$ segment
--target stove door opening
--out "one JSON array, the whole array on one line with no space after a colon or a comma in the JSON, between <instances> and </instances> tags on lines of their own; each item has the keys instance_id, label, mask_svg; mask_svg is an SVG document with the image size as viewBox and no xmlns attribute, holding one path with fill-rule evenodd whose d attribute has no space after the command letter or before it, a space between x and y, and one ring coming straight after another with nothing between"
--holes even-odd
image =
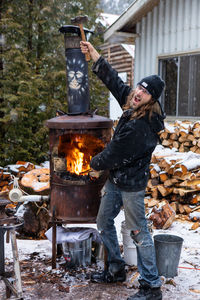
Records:
<instances>
[{"instance_id":1,"label":"stove door opening","mask_svg":"<svg viewBox=\"0 0 200 300\"><path fill-rule=\"evenodd\" d=\"M58 175L63 179L68 179L66 180L75 179L85 179L89 178L88 174L90 170L90 162L92 158L97 154L102 151L105 145L102 141L96 137L89 134L73 134L69 133L71 134L66 134L59 136L58 152L58 156L54 158L54 171Z\"/></svg>"}]
</instances>

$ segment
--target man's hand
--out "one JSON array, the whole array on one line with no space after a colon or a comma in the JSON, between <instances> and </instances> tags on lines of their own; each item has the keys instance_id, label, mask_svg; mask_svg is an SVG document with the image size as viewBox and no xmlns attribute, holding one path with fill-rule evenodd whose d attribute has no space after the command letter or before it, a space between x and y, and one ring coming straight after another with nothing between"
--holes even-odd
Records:
<instances>
[{"instance_id":1,"label":"man's hand","mask_svg":"<svg viewBox=\"0 0 200 300\"><path fill-rule=\"evenodd\" d=\"M97 171L93 169L91 169L89 173L89 175L91 178L92 179L97 179L102 175L104 171L100 170L101 171Z\"/></svg>"},{"instance_id":2,"label":"man's hand","mask_svg":"<svg viewBox=\"0 0 200 300\"><path fill-rule=\"evenodd\" d=\"M89 53L94 62L95 62L99 59L100 55L97 51L92 45L90 42L81 41L80 43L80 47L83 54Z\"/></svg>"}]
</instances>

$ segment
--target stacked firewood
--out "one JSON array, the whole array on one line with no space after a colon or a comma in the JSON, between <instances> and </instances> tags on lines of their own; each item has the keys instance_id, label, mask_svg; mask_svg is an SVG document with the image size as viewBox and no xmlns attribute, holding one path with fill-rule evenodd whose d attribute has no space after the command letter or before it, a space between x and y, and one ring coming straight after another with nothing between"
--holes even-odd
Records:
<instances>
[{"instance_id":1,"label":"stacked firewood","mask_svg":"<svg viewBox=\"0 0 200 300\"><path fill-rule=\"evenodd\" d=\"M200 154L200 121L193 123L189 121L177 121L172 124L165 124L165 128L160 134L160 138L163 146L165 147L172 148L170 149L175 148L180 152L186 152L191 151Z\"/></svg>"},{"instance_id":2,"label":"stacked firewood","mask_svg":"<svg viewBox=\"0 0 200 300\"><path fill-rule=\"evenodd\" d=\"M150 167L150 178L148 182L147 189L146 191L150 198L150 203L157 201L167 200L176 212L183 214L189 214L192 210L191 205L196 205L200 204L200 154L189 152L183 153L158 146L154 152L152 157L152 161Z\"/></svg>"},{"instance_id":3,"label":"stacked firewood","mask_svg":"<svg viewBox=\"0 0 200 300\"><path fill-rule=\"evenodd\" d=\"M20 187L30 194L35 193L40 193L46 191L48 194L49 188L49 169L44 167L39 166L41 167L35 166L32 162L17 161L16 164L8 165L5 167L0 167L0 196L7 196L9 192L13 187L13 176L17 177L19 179L19 183Z\"/></svg>"},{"instance_id":4,"label":"stacked firewood","mask_svg":"<svg viewBox=\"0 0 200 300\"><path fill-rule=\"evenodd\" d=\"M23 195L29 195L33 194L40 195L48 195L50 191L50 171L47 165L37 166L32 163L28 162L19 161L15 163L17 164L8 165L5 167L0 167L0 199L4 198L9 199L9 191L16 187L16 178L18 183L18 188L22 191ZM39 202L29 202L24 205L23 203L11 203L6 206L6 212L8 215L12 215L15 213L21 217L23 217L24 223L23 227L20 228L16 231L22 236L38 238L46 238L45 233L49 227L50 216L49 215L49 205L48 201L41 201Z\"/></svg>"}]
</instances>

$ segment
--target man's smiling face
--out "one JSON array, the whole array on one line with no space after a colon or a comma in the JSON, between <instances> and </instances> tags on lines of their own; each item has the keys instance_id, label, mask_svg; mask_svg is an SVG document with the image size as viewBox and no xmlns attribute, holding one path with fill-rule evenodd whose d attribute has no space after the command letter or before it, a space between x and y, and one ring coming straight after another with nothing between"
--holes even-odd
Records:
<instances>
[{"instance_id":1,"label":"man's smiling face","mask_svg":"<svg viewBox=\"0 0 200 300\"><path fill-rule=\"evenodd\" d=\"M143 87L139 85L137 85L137 88L136 86L134 94L130 102L130 104L132 108L136 108L143 105L148 103L151 99L152 97L150 93Z\"/></svg>"}]
</instances>

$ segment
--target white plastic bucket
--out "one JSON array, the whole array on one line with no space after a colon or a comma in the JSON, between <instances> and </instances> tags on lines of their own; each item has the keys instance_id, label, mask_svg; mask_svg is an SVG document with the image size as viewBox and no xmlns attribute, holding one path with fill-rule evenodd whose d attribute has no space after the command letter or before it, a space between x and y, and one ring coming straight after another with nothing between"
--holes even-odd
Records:
<instances>
[{"instance_id":1,"label":"white plastic bucket","mask_svg":"<svg viewBox=\"0 0 200 300\"><path fill-rule=\"evenodd\" d=\"M121 229L123 244L124 255L124 259L126 264L132 266L136 266L137 264L137 256L136 247L131 237L130 236L130 229L129 231L126 227L125 221L124 220L121 224Z\"/></svg>"}]
</instances>

